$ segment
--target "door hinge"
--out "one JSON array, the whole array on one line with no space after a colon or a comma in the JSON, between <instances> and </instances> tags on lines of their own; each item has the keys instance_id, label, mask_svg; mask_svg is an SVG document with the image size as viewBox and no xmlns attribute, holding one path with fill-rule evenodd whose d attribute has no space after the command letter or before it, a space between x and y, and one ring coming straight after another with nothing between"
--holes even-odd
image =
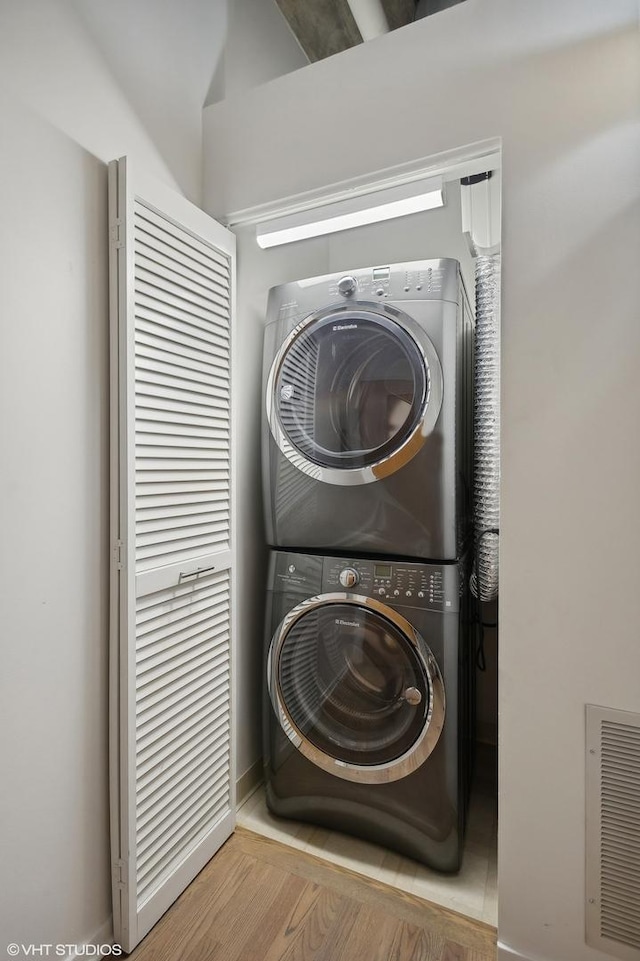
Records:
<instances>
[{"instance_id":1,"label":"door hinge","mask_svg":"<svg viewBox=\"0 0 640 961\"><path fill-rule=\"evenodd\" d=\"M113 557L116 570L122 570L124 566L124 541L120 539L116 539L113 551Z\"/></svg>"},{"instance_id":2,"label":"door hinge","mask_svg":"<svg viewBox=\"0 0 640 961\"><path fill-rule=\"evenodd\" d=\"M110 225L110 244L116 249L124 247L123 228L122 219L118 218Z\"/></svg>"},{"instance_id":3,"label":"door hinge","mask_svg":"<svg viewBox=\"0 0 640 961\"><path fill-rule=\"evenodd\" d=\"M126 882L126 868L127 866L125 860L120 859L113 862L112 871L114 884L119 888L123 888Z\"/></svg>"}]
</instances>

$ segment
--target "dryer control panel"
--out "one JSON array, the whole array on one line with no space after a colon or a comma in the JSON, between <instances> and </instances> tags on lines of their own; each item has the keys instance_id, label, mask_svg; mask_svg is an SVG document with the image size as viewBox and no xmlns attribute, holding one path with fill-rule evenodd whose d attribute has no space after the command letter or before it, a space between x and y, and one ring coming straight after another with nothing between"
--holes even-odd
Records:
<instances>
[{"instance_id":1,"label":"dryer control panel","mask_svg":"<svg viewBox=\"0 0 640 961\"><path fill-rule=\"evenodd\" d=\"M460 303L461 293L460 267L457 260L442 258L359 268L336 274L329 274L276 286L270 289L267 308L267 324L279 320L289 332L302 320L314 312L332 305L348 305L354 302L384 304L434 300Z\"/></svg>"},{"instance_id":2,"label":"dryer control panel","mask_svg":"<svg viewBox=\"0 0 640 961\"><path fill-rule=\"evenodd\" d=\"M346 592L375 598L394 607L406 607L421 608L445 612L458 613L460 604L461 576L464 566L457 564L423 564L397 560L325 557L323 565L322 593Z\"/></svg>"}]
</instances>

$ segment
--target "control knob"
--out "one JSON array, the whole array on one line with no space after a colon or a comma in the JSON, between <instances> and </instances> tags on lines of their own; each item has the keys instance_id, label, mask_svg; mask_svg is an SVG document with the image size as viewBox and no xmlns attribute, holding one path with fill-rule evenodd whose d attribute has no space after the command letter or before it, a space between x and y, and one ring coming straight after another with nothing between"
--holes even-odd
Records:
<instances>
[{"instance_id":1,"label":"control knob","mask_svg":"<svg viewBox=\"0 0 640 961\"><path fill-rule=\"evenodd\" d=\"M342 570L339 576L339 580L341 585L346 588L354 587L359 581L359 574L354 568L347 568Z\"/></svg>"},{"instance_id":2,"label":"control knob","mask_svg":"<svg viewBox=\"0 0 640 961\"><path fill-rule=\"evenodd\" d=\"M346 296L352 295L357 290L357 280L352 276L345 276L338 281L338 290L341 295Z\"/></svg>"}]
</instances>

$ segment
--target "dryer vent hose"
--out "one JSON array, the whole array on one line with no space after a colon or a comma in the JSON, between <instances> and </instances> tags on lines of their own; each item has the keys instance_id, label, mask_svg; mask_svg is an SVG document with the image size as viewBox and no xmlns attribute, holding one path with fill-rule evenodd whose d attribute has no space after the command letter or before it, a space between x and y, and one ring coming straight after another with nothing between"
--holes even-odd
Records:
<instances>
[{"instance_id":1,"label":"dryer vent hose","mask_svg":"<svg viewBox=\"0 0 640 961\"><path fill-rule=\"evenodd\" d=\"M475 446L474 481L474 522L475 560L471 583L472 593L482 601L492 601L498 596L499 564L499 544L498 535L500 519L500 407L500 254L478 256L476 262L476 335L474 423Z\"/></svg>"}]
</instances>

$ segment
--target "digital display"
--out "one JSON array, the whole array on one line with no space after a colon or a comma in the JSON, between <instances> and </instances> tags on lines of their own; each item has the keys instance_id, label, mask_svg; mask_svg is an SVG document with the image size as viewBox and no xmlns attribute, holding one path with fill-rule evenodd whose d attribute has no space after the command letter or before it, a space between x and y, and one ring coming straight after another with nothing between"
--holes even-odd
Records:
<instances>
[{"instance_id":1,"label":"digital display","mask_svg":"<svg viewBox=\"0 0 640 961\"><path fill-rule=\"evenodd\" d=\"M388 280L390 275L390 267L379 267L377 268L373 268L373 281L381 281Z\"/></svg>"},{"instance_id":2,"label":"digital display","mask_svg":"<svg viewBox=\"0 0 640 961\"><path fill-rule=\"evenodd\" d=\"M391 565L374 565L374 577L387 578L391 577L392 570Z\"/></svg>"}]
</instances>

